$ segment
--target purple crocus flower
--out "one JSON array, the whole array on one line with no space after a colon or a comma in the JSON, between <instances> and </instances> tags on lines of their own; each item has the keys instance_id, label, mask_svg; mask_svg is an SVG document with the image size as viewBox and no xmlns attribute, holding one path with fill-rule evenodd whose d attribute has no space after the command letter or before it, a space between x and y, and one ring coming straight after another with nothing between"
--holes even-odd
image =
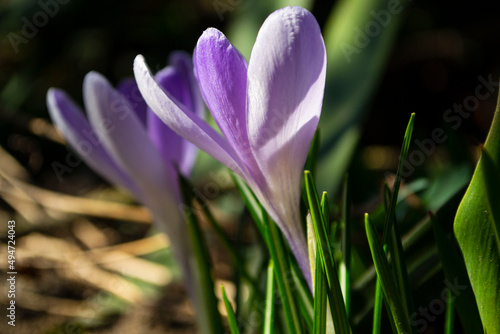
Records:
<instances>
[{"instance_id":1,"label":"purple crocus flower","mask_svg":"<svg viewBox=\"0 0 500 334\"><path fill-rule=\"evenodd\" d=\"M259 32L248 64L239 52L219 30L211 28L205 31L198 41L194 54L195 72L205 101L223 134L224 138L199 117L192 113L176 100L175 96L164 90L154 78L141 55L137 56L134 65L134 71L141 93L152 110L174 131L230 168L247 182L262 204L284 233L310 286L311 282L306 239L301 226L300 209L300 185L303 168L320 115L323 97L326 71L326 52L319 25L311 13L301 7L287 7L276 11L267 18Z\"/></svg>"},{"instance_id":2,"label":"purple crocus flower","mask_svg":"<svg viewBox=\"0 0 500 334\"><path fill-rule=\"evenodd\" d=\"M62 90L51 88L47 95L47 103L51 118L70 146L74 148L87 164L99 174L117 186L125 188L139 201L150 209L156 227L169 236L175 256L181 267L186 283L187 289L197 308L197 297L193 283L192 254L186 226L180 211L181 195L178 180L178 171L187 177L194 162L196 147L180 137L169 128L148 108L139 91L134 79L124 80L115 90L103 76L95 72L90 72L84 77L83 94L87 116ZM199 118L203 117L204 107L198 85L194 77L192 61L188 55L180 51L171 55L169 66L159 72L155 78L161 88L166 91L184 106L185 110Z\"/></svg>"}]
</instances>

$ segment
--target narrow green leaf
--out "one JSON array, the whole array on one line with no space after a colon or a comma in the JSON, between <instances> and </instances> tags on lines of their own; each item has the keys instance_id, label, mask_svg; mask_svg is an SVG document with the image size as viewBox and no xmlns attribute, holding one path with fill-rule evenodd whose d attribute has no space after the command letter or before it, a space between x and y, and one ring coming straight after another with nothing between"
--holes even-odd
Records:
<instances>
[{"instance_id":1,"label":"narrow green leaf","mask_svg":"<svg viewBox=\"0 0 500 334\"><path fill-rule=\"evenodd\" d=\"M342 261L340 267L340 280L348 318L350 314L350 297L351 293L350 288L350 274L351 252L351 239L350 234L351 226L350 221L351 199L348 174L346 176L344 182L343 200L342 207L342 222L341 226L342 236L341 242L342 248Z\"/></svg>"},{"instance_id":2,"label":"narrow green leaf","mask_svg":"<svg viewBox=\"0 0 500 334\"><path fill-rule=\"evenodd\" d=\"M314 281L314 311L313 334L325 334L326 332L327 301L326 284L326 279L321 261L321 257L318 252L320 251L317 250L315 270Z\"/></svg>"},{"instance_id":3,"label":"narrow green leaf","mask_svg":"<svg viewBox=\"0 0 500 334\"><path fill-rule=\"evenodd\" d=\"M200 276L194 278L198 280L199 287L198 291L202 294L203 305L200 306L207 315L205 321L207 321L206 328L210 333L214 334L221 333L222 325L220 315L217 308L218 302L214 292L214 284L211 271L211 261L209 257L209 253L204 240L197 220L194 212L189 208L187 208L186 217L187 217L186 221L193 251L196 261L197 272Z\"/></svg>"},{"instance_id":4,"label":"narrow green leaf","mask_svg":"<svg viewBox=\"0 0 500 334\"><path fill-rule=\"evenodd\" d=\"M266 294L265 313L263 330L263 334L270 334L274 333L274 320L275 300L274 285L275 287L274 270L274 266L272 260L270 260L267 271Z\"/></svg>"},{"instance_id":5,"label":"narrow green leaf","mask_svg":"<svg viewBox=\"0 0 500 334\"><path fill-rule=\"evenodd\" d=\"M446 292L447 303L446 306L445 319L444 334L454 334L454 321L455 317L454 302L455 299L450 290L451 289L447 289Z\"/></svg>"},{"instance_id":6,"label":"narrow green leaf","mask_svg":"<svg viewBox=\"0 0 500 334\"><path fill-rule=\"evenodd\" d=\"M277 284L281 299L287 325L288 329L291 334L300 334L301 332L300 318L298 316L298 311L293 293L292 292L291 281L287 275L291 270L287 259L285 253L284 247L275 223L271 220L263 210L262 214L264 218L264 230L266 231L269 249L274 265Z\"/></svg>"},{"instance_id":7,"label":"narrow green leaf","mask_svg":"<svg viewBox=\"0 0 500 334\"><path fill-rule=\"evenodd\" d=\"M384 188L384 199L390 194L390 200L385 222L383 235L384 243L388 245L388 249L392 258L392 266L398 289L403 302L406 314L413 314L414 310L413 301L411 293L403 247L396 218L396 208L404 165L409 151L414 124L415 113L412 113L405 132L395 180L392 191L389 192L387 188Z\"/></svg>"},{"instance_id":8,"label":"narrow green leaf","mask_svg":"<svg viewBox=\"0 0 500 334\"><path fill-rule=\"evenodd\" d=\"M482 155L478 163L470 184L458 209L454 224L454 231L463 254L466 266L481 318L485 331L489 334L500 334L500 244L498 233L499 223L498 218L498 193L500 186L498 179L500 172L500 103L497 103L497 107L491 128L484 146Z\"/></svg>"},{"instance_id":9,"label":"narrow green leaf","mask_svg":"<svg viewBox=\"0 0 500 334\"><path fill-rule=\"evenodd\" d=\"M415 114L412 113L404 135L403 143L401 153L399 159L398 167L395 180L391 194L391 198L389 208L389 210L386 214L386 218L384 228L383 236L384 244L388 242L390 235L388 232L392 227L392 225L395 220L395 212L401 181L403 168L407 157L411 140L413 130Z\"/></svg>"},{"instance_id":10,"label":"narrow green leaf","mask_svg":"<svg viewBox=\"0 0 500 334\"><path fill-rule=\"evenodd\" d=\"M290 263L291 272L293 281L295 285L295 290L297 298L300 313L304 321L308 328L309 332L311 332L313 327L313 298L309 289L308 283L304 280L303 275L297 265Z\"/></svg>"},{"instance_id":11,"label":"narrow green leaf","mask_svg":"<svg viewBox=\"0 0 500 334\"><path fill-rule=\"evenodd\" d=\"M316 168L318 159L318 155L320 142L320 129L318 128L315 133L311 144L307 159L305 165L304 169L309 170L310 170L314 177L316 173Z\"/></svg>"},{"instance_id":12,"label":"narrow green leaf","mask_svg":"<svg viewBox=\"0 0 500 334\"><path fill-rule=\"evenodd\" d=\"M252 287L252 288L259 298L262 298L258 285L255 279L249 274L238 255L225 231L218 224L212 214L206 202L200 198L198 196L196 199L199 203L210 225L215 232L224 247L227 251L233 263L238 271L243 277Z\"/></svg>"},{"instance_id":13,"label":"narrow green leaf","mask_svg":"<svg viewBox=\"0 0 500 334\"><path fill-rule=\"evenodd\" d=\"M376 231L371 222L368 214L365 214L365 227L368 240L377 275L379 277L381 286L392 317L398 333L412 333L409 317L403 304L403 300L399 294L397 286L389 266L383 247L378 238Z\"/></svg>"},{"instance_id":14,"label":"narrow green leaf","mask_svg":"<svg viewBox=\"0 0 500 334\"><path fill-rule=\"evenodd\" d=\"M261 235L265 238L266 234L263 226L264 218L260 203L259 202L251 190L240 177L231 172L232 177L236 187L244 201L246 206L248 209Z\"/></svg>"},{"instance_id":15,"label":"narrow green leaf","mask_svg":"<svg viewBox=\"0 0 500 334\"><path fill-rule=\"evenodd\" d=\"M235 315L232 307L228 299L223 285L221 285L222 296L224 304L226 309L229 326L231 333L232 334L238 334L240 333Z\"/></svg>"},{"instance_id":16,"label":"narrow green leaf","mask_svg":"<svg viewBox=\"0 0 500 334\"><path fill-rule=\"evenodd\" d=\"M314 181L310 172L305 170L304 174L305 178L305 185L316 239L318 243L319 254L326 274L328 286L328 298L336 333L339 334L350 333L350 326L348 321L343 298L338 278L338 274L333 255L329 237L323 215L320 211L320 205Z\"/></svg>"},{"instance_id":17,"label":"narrow green leaf","mask_svg":"<svg viewBox=\"0 0 500 334\"><path fill-rule=\"evenodd\" d=\"M377 278L376 282L375 291L374 311L373 312L373 321L372 334L380 334L381 332L381 321L382 311L383 299L382 290L380 282L381 281Z\"/></svg>"}]
</instances>

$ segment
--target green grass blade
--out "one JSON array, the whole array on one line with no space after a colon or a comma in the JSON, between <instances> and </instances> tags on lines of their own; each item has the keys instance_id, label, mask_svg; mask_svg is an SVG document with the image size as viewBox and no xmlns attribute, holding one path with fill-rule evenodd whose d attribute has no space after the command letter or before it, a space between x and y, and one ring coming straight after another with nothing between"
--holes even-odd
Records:
<instances>
[{"instance_id":1,"label":"green grass blade","mask_svg":"<svg viewBox=\"0 0 500 334\"><path fill-rule=\"evenodd\" d=\"M236 187L240 195L243 199L248 210L253 219L256 224L259 231L261 235L265 238L266 234L263 226L264 218L260 203L259 202L251 190L240 177L231 172L232 177Z\"/></svg>"},{"instance_id":2,"label":"green grass blade","mask_svg":"<svg viewBox=\"0 0 500 334\"><path fill-rule=\"evenodd\" d=\"M454 224L454 232L463 254L468 274L475 296L480 315L485 331L489 334L500 334L500 328L500 242L498 236L498 227L500 223L496 220L498 215L498 196L500 189L500 184L497 184L500 173L500 103L498 103L492 125L483 149L483 153L478 163L470 184L458 209Z\"/></svg>"},{"instance_id":3,"label":"green grass blade","mask_svg":"<svg viewBox=\"0 0 500 334\"><path fill-rule=\"evenodd\" d=\"M227 316L228 321L231 334L240 334L240 333L235 315L235 314L231 305L228 299L223 285L221 285L222 296L225 307L226 308Z\"/></svg>"},{"instance_id":4,"label":"green grass blade","mask_svg":"<svg viewBox=\"0 0 500 334\"><path fill-rule=\"evenodd\" d=\"M274 266L272 260L270 260L267 271L266 296L264 324L263 329L263 334L274 334L274 323L275 301L275 295L274 290L275 286L274 271Z\"/></svg>"},{"instance_id":5,"label":"green grass blade","mask_svg":"<svg viewBox=\"0 0 500 334\"><path fill-rule=\"evenodd\" d=\"M310 291L309 287L304 279L302 274L299 268L295 264L290 264L293 281L295 285L295 290L297 298L300 313L302 317L310 332L312 331L313 325L313 312L314 314L313 305L313 298Z\"/></svg>"},{"instance_id":6,"label":"green grass blade","mask_svg":"<svg viewBox=\"0 0 500 334\"><path fill-rule=\"evenodd\" d=\"M350 288L351 284L350 279L351 251L351 226L350 222L351 200L349 182L348 175L346 175L344 182L343 200L342 207L342 222L341 226L342 236L341 242L342 248L342 261L340 265L340 279L343 296L344 296L345 306L348 318L350 314L350 298L351 293Z\"/></svg>"},{"instance_id":7,"label":"green grass blade","mask_svg":"<svg viewBox=\"0 0 500 334\"><path fill-rule=\"evenodd\" d=\"M398 167L396 177L391 194L391 198L388 213L387 211L386 218L384 227L383 238L383 243L385 244L389 241L390 234L387 232L391 230L393 222L395 221L395 212L401 181L404 164L408 154L413 130L415 114L412 113L404 135L403 143L401 153L399 159Z\"/></svg>"},{"instance_id":8,"label":"green grass blade","mask_svg":"<svg viewBox=\"0 0 500 334\"><path fill-rule=\"evenodd\" d=\"M314 311L313 334L325 334L326 330L327 302L326 279L321 261L321 257L318 253L316 256L316 262L314 280Z\"/></svg>"},{"instance_id":9,"label":"green grass blade","mask_svg":"<svg viewBox=\"0 0 500 334\"><path fill-rule=\"evenodd\" d=\"M209 331L213 334L221 333L222 327L220 315L217 307L218 303L217 298L214 293L214 283L212 277L209 253L205 243L197 220L194 212L191 211L185 215L187 217L186 221L196 261L197 271L199 273L198 284L202 284L199 290L202 294L203 305L201 306L207 313ZM190 208L186 210L191 210Z\"/></svg>"},{"instance_id":10,"label":"green grass blade","mask_svg":"<svg viewBox=\"0 0 500 334\"><path fill-rule=\"evenodd\" d=\"M398 334L407 333L412 333L408 314L406 313L402 298L399 294L398 288L391 271L383 247L378 238L377 233L370 220L368 214L365 214L365 227L368 240L377 275L379 277L382 289L384 293L385 299L397 330Z\"/></svg>"},{"instance_id":11,"label":"green grass blade","mask_svg":"<svg viewBox=\"0 0 500 334\"><path fill-rule=\"evenodd\" d=\"M383 300L382 289L380 284L380 280L377 278L376 282L375 291L374 312L373 310L373 321L372 334L380 334L381 332L381 324L382 310Z\"/></svg>"},{"instance_id":12,"label":"green grass blade","mask_svg":"<svg viewBox=\"0 0 500 334\"><path fill-rule=\"evenodd\" d=\"M316 172L318 157L320 142L320 129L318 128L315 133L311 144L307 159L305 165L304 169L309 170L310 170L314 177L316 174Z\"/></svg>"},{"instance_id":13,"label":"green grass blade","mask_svg":"<svg viewBox=\"0 0 500 334\"><path fill-rule=\"evenodd\" d=\"M227 251L233 263L240 274L252 287L252 288L260 299L262 296L260 293L258 285L256 281L247 271L238 255L237 251L233 246L229 238L223 229L219 225L216 221L207 204L200 198L195 199L198 201L207 220L214 231L218 237L224 247Z\"/></svg>"},{"instance_id":14,"label":"green grass blade","mask_svg":"<svg viewBox=\"0 0 500 334\"><path fill-rule=\"evenodd\" d=\"M302 332L299 318L297 305L293 294L291 285L292 281L287 277L291 270L289 264L279 232L275 224L267 215L263 210L264 222L264 226L267 236L269 249L274 265L277 284L281 299L287 325L290 334L299 334Z\"/></svg>"},{"instance_id":15,"label":"green grass blade","mask_svg":"<svg viewBox=\"0 0 500 334\"><path fill-rule=\"evenodd\" d=\"M323 215L320 210L320 205L314 181L310 172L305 170L304 174L305 178L305 186L316 239L318 243L319 254L326 274L328 286L327 291L333 320L335 327L336 334L347 334L351 332L344 304L344 302L338 278L338 272L336 268L329 237Z\"/></svg>"},{"instance_id":16,"label":"green grass blade","mask_svg":"<svg viewBox=\"0 0 500 334\"><path fill-rule=\"evenodd\" d=\"M455 315L454 304L454 299L450 290L451 289L447 289L446 291L447 305L446 303L445 319L444 334L454 334L454 323Z\"/></svg>"},{"instance_id":17,"label":"green grass blade","mask_svg":"<svg viewBox=\"0 0 500 334\"><path fill-rule=\"evenodd\" d=\"M396 281L406 314L414 314L413 301L408 276L405 258L400 234L396 219L396 207L402 176L403 169L409 150L414 124L415 113L412 113L405 132L395 180L392 191L388 192L387 188L384 188L384 200L390 193L390 200L386 217L383 236L384 242L387 245L392 258L392 266Z\"/></svg>"}]
</instances>

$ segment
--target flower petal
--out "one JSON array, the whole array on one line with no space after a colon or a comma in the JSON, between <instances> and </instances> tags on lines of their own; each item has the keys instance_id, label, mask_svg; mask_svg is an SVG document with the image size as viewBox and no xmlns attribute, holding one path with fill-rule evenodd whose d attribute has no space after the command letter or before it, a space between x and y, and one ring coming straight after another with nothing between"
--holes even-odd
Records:
<instances>
[{"instance_id":1,"label":"flower petal","mask_svg":"<svg viewBox=\"0 0 500 334\"><path fill-rule=\"evenodd\" d=\"M52 120L70 146L77 151L78 155L96 172L115 185L128 189L135 196L140 195L137 186L133 180L129 178L110 156L102 145L99 132L92 129L87 119L81 109L62 91L58 89L50 88L47 94L47 105Z\"/></svg>"},{"instance_id":2,"label":"flower petal","mask_svg":"<svg viewBox=\"0 0 500 334\"><path fill-rule=\"evenodd\" d=\"M147 105L141 95L136 82L134 78L130 78L122 81L118 84L117 89L129 102L135 111L137 116L141 122L146 127L147 113Z\"/></svg>"},{"instance_id":3,"label":"flower petal","mask_svg":"<svg viewBox=\"0 0 500 334\"><path fill-rule=\"evenodd\" d=\"M247 62L238 51L218 29L208 28L200 37L194 52L194 57L195 74L198 79L203 97L213 117L227 140L250 170L258 169L250 149L246 126L246 99L247 77Z\"/></svg>"},{"instance_id":4,"label":"flower petal","mask_svg":"<svg viewBox=\"0 0 500 334\"><path fill-rule=\"evenodd\" d=\"M89 115L89 119L94 129L101 130L103 143L109 153L121 168L132 177L140 181L139 185L141 189L141 200L154 211L162 203L172 202L177 203L179 199L179 194L173 194L177 188L175 171L168 169L153 143L126 98L113 88L104 77L95 72L91 72L85 76L84 85L84 102Z\"/></svg>"},{"instance_id":5,"label":"flower petal","mask_svg":"<svg viewBox=\"0 0 500 334\"><path fill-rule=\"evenodd\" d=\"M162 121L178 134L221 162L241 176L245 175L245 168L242 164L231 146L212 128L203 120L200 117L186 109L187 108L168 92L163 90L154 79L142 56L140 55L136 57L134 64L134 73L142 95L150 107Z\"/></svg>"},{"instance_id":6,"label":"flower petal","mask_svg":"<svg viewBox=\"0 0 500 334\"><path fill-rule=\"evenodd\" d=\"M299 7L286 7L271 14L261 27L251 54L248 68L247 95L247 125L250 144L256 160L265 177L267 189L262 189L261 201L268 198L263 204L285 234L300 264L307 264L307 246L300 222L300 182L303 168L320 116L323 97L326 72L326 51L319 26L311 12ZM310 277L309 269L302 268L304 275Z\"/></svg>"}]
</instances>

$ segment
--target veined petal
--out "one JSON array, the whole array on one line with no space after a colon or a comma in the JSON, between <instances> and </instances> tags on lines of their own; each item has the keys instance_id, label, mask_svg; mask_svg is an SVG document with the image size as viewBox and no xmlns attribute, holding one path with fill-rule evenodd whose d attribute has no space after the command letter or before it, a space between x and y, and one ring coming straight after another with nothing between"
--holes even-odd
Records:
<instances>
[{"instance_id":1,"label":"veined petal","mask_svg":"<svg viewBox=\"0 0 500 334\"><path fill-rule=\"evenodd\" d=\"M241 176L245 175L245 168L231 146L212 128L202 119L198 116L190 111L174 97L168 92L163 90L154 79L142 56L140 55L136 57L134 64L134 71L141 93L148 104L158 117L174 131L182 137L191 142L230 168L236 173Z\"/></svg>"},{"instance_id":2,"label":"veined petal","mask_svg":"<svg viewBox=\"0 0 500 334\"><path fill-rule=\"evenodd\" d=\"M97 173L115 185L128 189L135 196L139 196L139 192L137 186L133 180L129 178L110 156L102 145L99 132L91 127L87 119L81 109L62 91L58 89L52 88L47 92L47 106L52 120L70 146L77 151L78 155Z\"/></svg>"},{"instance_id":3,"label":"veined petal","mask_svg":"<svg viewBox=\"0 0 500 334\"><path fill-rule=\"evenodd\" d=\"M198 79L203 97L216 122L227 140L250 170L258 168L253 157L248 139L246 124L246 99L247 77L247 62L238 51L218 29L208 28L200 37L194 52L194 60L195 74Z\"/></svg>"},{"instance_id":4,"label":"veined petal","mask_svg":"<svg viewBox=\"0 0 500 334\"><path fill-rule=\"evenodd\" d=\"M142 192L140 199L155 212L155 206L163 202L171 202L175 203L179 202L178 194L173 193L177 188L175 173L167 167L126 98L113 88L103 76L95 72L91 72L85 76L84 85L84 99L90 122L94 129L100 129L103 143L109 153L120 167L129 175L140 180L139 186Z\"/></svg>"},{"instance_id":5,"label":"veined petal","mask_svg":"<svg viewBox=\"0 0 500 334\"><path fill-rule=\"evenodd\" d=\"M149 136L161 154L167 164L172 164L179 169L184 153L185 140L184 140L174 132L148 107L148 114L147 127ZM173 66L169 66L156 74L155 79L163 89L182 102L184 99L187 103L191 104L190 94L186 94L189 87L187 80L179 74Z\"/></svg>"},{"instance_id":6,"label":"veined petal","mask_svg":"<svg viewBox=\"0 0 500 334\"><path fill-rule=\"evenodd\" d=\"M267 173L274 170L283 175L283 168L289 174L300 177L305 160L320 116L323 97L326 71L326 53L320 29L313 15L302 7L287 7L271 14L266 20L259 31L251 56L248 71L248 114L247 123L250 142L260 166ZM281 180L270 173L269 180Z\"/></svg>"},{"instance_id":7,"label":"veined petal","mask_svg":"<svg viewBox=\"0 0 500 334\"><path fill-rule=\"evenodd\" d=\"M319 26L312 14L301 7L286 7L271 14L262 25L251 53L248 69L247 94L247 122L249 141L256 160L265 177L267 189L263 189L263 198L269 200L262 203L285 234L302 268L304 275L310 278L310 273L307 267L307 245L300 223L300 182L303 168L320 116L323 97L326 72L326 51Z\"/></svg>"},{"instance_id":8,"label":"veined petal","mask_svg":"<svg viewBox=\"0 0 500 334\"><path fill-rule=\"evenodd\" d=\"M191 103L191 110L196 114L202 118L204 118L205 110L203 99L201 95L200 89L197 81L194 74L193 64L192 57L188 53L181 51L172 52L169 58L169 64L175 68L179 74L187 80L188 84L188 91L190 95ZM187 106L187 103L182 102Z\"/></svg>"},{"instance_id":9,"label":"veined petal","mask_svg":"<svg viewBox=\"0 0 500 334\"><path fill-rule=\"evenodd\" d=\"M147 116L147 105L141 95L137 85L134 78L130 78L122 81L118 84L117 89L129 102L132 107L136 113L137 116L143 125L146 126Z\"/></svg>"}]
</instances>

